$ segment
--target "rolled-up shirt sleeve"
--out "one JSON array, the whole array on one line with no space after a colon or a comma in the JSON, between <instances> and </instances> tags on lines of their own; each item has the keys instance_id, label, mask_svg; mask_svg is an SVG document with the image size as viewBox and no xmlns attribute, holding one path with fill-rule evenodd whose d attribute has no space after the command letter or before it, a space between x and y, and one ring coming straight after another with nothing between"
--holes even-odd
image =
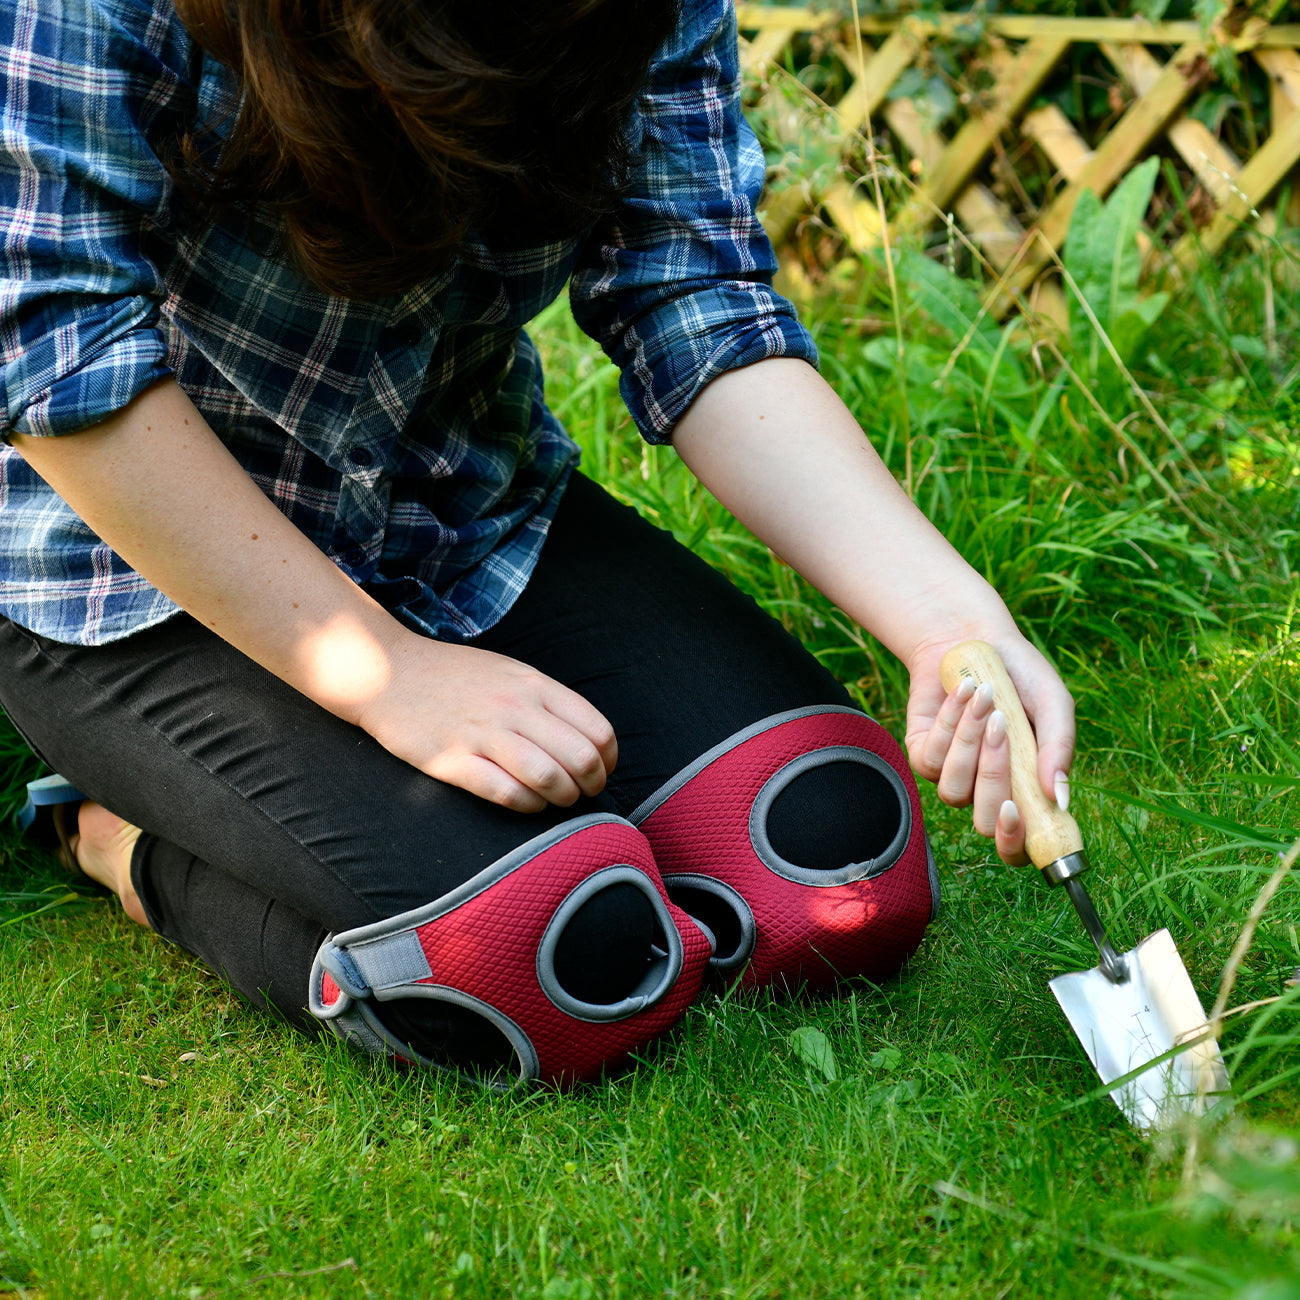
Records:
<instances>
[{"instance_id":1,"label":"rolled-up shirt sleeve","mask_svg":"<svg viewBox=\"0 0 1300 1300\"><path fill-rule=\"evenodd\" d=\"M170 196L170 179L151 142L165 136L183 93L176 66L185 54L163 35L178 25L149 22L150 5L142 2L138 26L114 20L130 4L104 5L92 0L64 5L18 0L0 7L3 89L0 122L0 393L5 434L64 435L99 423L169 372L167 335L160 326L159 306L164 290L157 268L143 250L150 230L158 228Z\"/></svg>"},{"instance_id":2,"label":"rolled-up shirt sleeve","mask_svg":"<svg viewBox=\"0 0 1300 1300\"><path fill-rule=\"evenodd\" d=\"M570 284L574 317L621 369L621 393L643 436L650 442L669 442L674 425L704 386L722 372L776 356L798 357L817 364L817 350L790 303L771 289L776 257L755 213L765 174L761 148L741 112L734 8L728 0L702 0L684 5L678 30L653 61L634 129L639 132L636 173L630 190L615 213L599 224L585 245Z\"/></svg>"}]
</instances>

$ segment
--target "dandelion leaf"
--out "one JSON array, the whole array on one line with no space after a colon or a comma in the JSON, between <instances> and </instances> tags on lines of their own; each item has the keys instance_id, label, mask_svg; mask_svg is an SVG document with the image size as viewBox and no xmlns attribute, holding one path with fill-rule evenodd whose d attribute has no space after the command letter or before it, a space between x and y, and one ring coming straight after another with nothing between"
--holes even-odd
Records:
<instances>
[{"instance_id":1,"label":"dandelion leaf","mask_svg":"<svg viewBox=\"0 0 1300 1300\"><path fill-rule=\"evenodd\" d=\"M1119 359L1127 364L1146 332L1162 312L1169 298L1164 294L1140 295L1141 258L1138 233L1153 192L1160 160L1153 157L1132 170L1104 203L1093 191L1084 190L1075 207L1064 251L1064 265L1070 281L1070 338L1076 355L1093 377L1113 376L1113 359L1101 335L1106 335Z\"/></svg>"}]
</instances>

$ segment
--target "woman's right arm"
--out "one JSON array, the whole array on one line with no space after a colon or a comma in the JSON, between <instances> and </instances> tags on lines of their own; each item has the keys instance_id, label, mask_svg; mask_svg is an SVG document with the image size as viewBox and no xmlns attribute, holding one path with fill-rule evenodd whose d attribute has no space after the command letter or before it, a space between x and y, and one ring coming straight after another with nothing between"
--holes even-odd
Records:
<instances>
[{"instance_id":1,"label":"woman's right arm","mask_svg":"<svg viewBox=\"0 0 1300 1300\"><path fill-rule=\"evenodd\" d=\"M601 789L616 760L616 742L608 721L581 696L524 664L480 649L432 641L405 628L317 549L255 485L174 381L157 383L106 422L61 438L11 434L14 447L101 539L147 580L223 639L332 713L366 730L391 752L429 775L518 811L538 811L548 803L566 806Z\"/></svg>"}]
</instances>

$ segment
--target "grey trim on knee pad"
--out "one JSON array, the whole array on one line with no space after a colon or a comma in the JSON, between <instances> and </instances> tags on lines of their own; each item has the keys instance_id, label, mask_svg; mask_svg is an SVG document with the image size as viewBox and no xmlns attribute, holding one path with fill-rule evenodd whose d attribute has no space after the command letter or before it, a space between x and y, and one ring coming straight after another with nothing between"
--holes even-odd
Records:
<instances>
[{"instance_id":1,"label":"grey trim on knee pad","mask_svg":"<svg viewBox=\"0 0 1300 1300\"><path fill-rule=\"evenodd\" d=\"M677 981L682 969L684 953L680 935L662 899L643 873L627 865L613 865L594 873L572 890L556 910L538 946L536 970L538 981L549 1000L561 1010L577 1019L593 1022L620 1020L637 1013L657 1000ZM631 884L650 901L656 922L668 947L651 946L656 958L636 988L625 998L613 1004L594 1004L581 1001L564 990L555 973L555 952L566 924L587 901L611 885Z\"/></svg>"},{"instance_id":2,"label":"grey trim on knee pad","mask_svg":"<svg viewBox=\"0 0 1300 1300\"><path fill-rule=\"evenodd\" d=\"M597 1023L625 1019L657 1001L679 978L685 956L680 935L658 892L640 870L618 863L593 873L577 884L556 909L540 941L536 957L536 975L543 992L557 1008L576 1019ZM608 1005L583 1002L565 991L555 974L554 955L565 925L588 900L614 884L631 884L649 900L666 946L655 945L656 958L636 988L626 997ZM483 880L484 873L423 908L327 938L316 959L344 993L359 1005L372 996L381 1002L411 995L419 989L444 987L419 983L435 976L414 928L436 919L512 871L519 860L530 860L537 850L508 855L490 869L491 879ZM313 985L309 1010L319 1019L331 1018Z\"/></svg>"},{"instance_id":3,"label":"grey trim on knee pad","mask_svg":"<svg viewBox=\"0 0 1300 1300\"><path fill-rule=\"evenodd\" d=\"M714 955L709 965L716 971L725 974L741 969L750 958L757 939L757 925L751 908L741 894L731 886L711 876L691 873L676 873L665 878L665 888L675 903L690 915L696 926L705 932L713 945ZM719 939L708 926L674 897L675 892L682 888L710 895L718 899L730 909L740 929L740 938L735 951L720 958L717 954Z\"/></svg>"},{"instance_id":4,"label":"grey trim on knee pad","mask_svg":"<svg viewBox=\"0 0 1300 1300\"><path fill-rule=\"evenodd\" d=\"M930 917L932 923L939 914L941 907L941 884L936 861L928 834L925 838L927 860L927 867L932 901Z\"/></svg>"},{"instance_id":5,"label":"grey trim on knee pad","mask_svg":"<svg viewBox=\"0 0 1300 1300\"><path fill-rule=\"evenodd\" d=\"M309 990L309 1009L316 1018L330 1025L339 1038L370 1055L394 1058L446 1073L464 1075L465 1071L453 1066L427 1059L390 1031L376 1015L365 997L357 999L340 983L344 995L331 1008L324 1005L318 981L314 979ZM403 989L401 998L416 998L448 1004L472 1011L500 1032L515 1053L518 1069L514 1078L474 1077L476 1082L494 1091L505 1091L535 1079L539 1072L539 1062L532 1041L516 1022L489 1004L448 986L423 984ZM338 984L339 976L334 963L317 962L317 970L323 974L326 968ZM393 1000L396 995L390 993L386 999L376 991L377 1000Z\"/></svg>"},{"instance_id":6,"label":"grey trim on knee pad","mask_svg":"<svg viewBox=\"0 0 1300 1300\"><path fill-rule=\"evenodd\" d=\"M838 705L814 705L787 711L769 716L733 734L701 755L674 775L631 812L627 819L637 827L664 802L717 759L747 741L765 733L784 723L805 717L827 714L850 714L857 717L870 717L860 709Z\"/></svg>"},{"instance_id":7,"label":"grey trim on knee pad","mask_svg":"<svg viewBox=\"0 0 1300 1300\"><path fill-rule=\"evenodd\" d=\"M796 883L818 887L828 887L869 879L892 867L911 839L912 819L910 796L897 772L889 763L870 750L846 745L838 745L811 751L791 760L770 777L760 790L751 809L749 821L750 840L759 858L769 870ZM809 771L835 762L850 762L866 766L885 778L900 804L900 824L889 845L875 858L834 869L818 870L798 866L783 858L772 845L767 831L767 818L774 801L792 780Z\"/></svg>"},{"instance_id":8,"label":"grey trim on knee pad","mask_svg":"<svg viewBox=\"0 0 1300 1300\"><path fill-rule=\"evenodd\" d=\"M475 899L553 846L582 831L607 822L626 826L624 819L610 814L593 814L548 830L489 865L468 881L420 908L329 936L319 949L309 984L308 1009L315 1018L331 1025L336 1034L366 1051L441 1069L452 1068L425 1058L385 1027L372 1004L418 998L471 1010L502 1035L516 1056L519 1082L539 1078L541 1063L529 1033L509 1013L441 980L458 978L455 969L435 970L417 932ZM642 868L616 861L578 879L553 903L531 958L538 992L569 1019L597 1025L626 1020L654 1007L679 981L687 959L683 939L663 897ZM651 945L649 965L636 988L620 1001L606 1004L583 1002L564 989L555 971L555 956L566 926L588 901L615 885L631 885L649 901L660 937ZM338 986L339 996L327 1005L324 984L326 974ZM478 970L491 976L495 969L490 962ZM524 953L516 950L513 961L525 960ZM498 1080L492 1086L511 1086Z\"/></svg>"},{"instance_id":9,"label":"grey trim on knee pad","mask_svg":"<svg viewBox=\"0 0 1300 1300\"><path fill-rule=\"evenodd\" d=\"M770 777L756 796L749 818L749 837L760 862L776 874L795 883L817 887L831 887L872 878L891 868L912 838L912 809L910 796L898 773L888 761L868 749L850 745L837 745L816 749L792 759ZM831 870L813 870L789 862L774 850L767 832L767 817L774 800L791 781L809 770L836 762L855 762L868 767L884 778L897 799L901 822L886 850L873 859ZM831 714L847 714L875 721L860 709L835 705L805 707L769 716L736 733L698 757L671 778L629 814L628 820L639 826L659 806L720 757L757 736L798 718ZM937 910L938 884L931 854L931 883Z\"/></svg>"}]
</instances>

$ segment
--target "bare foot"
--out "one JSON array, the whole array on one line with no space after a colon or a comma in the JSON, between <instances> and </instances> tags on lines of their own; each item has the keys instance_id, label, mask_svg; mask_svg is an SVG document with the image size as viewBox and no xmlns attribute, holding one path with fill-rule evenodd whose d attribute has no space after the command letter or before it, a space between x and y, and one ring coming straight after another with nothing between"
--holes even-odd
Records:
<instances>
[{"instance_id":1,"label":"bare foot","mask_svg":"<svg viewBox=\"0 0 1300 1300\"><path fill-rule=\"evenodd\" d=\"M69 846L83 872L90 878L112 890L118 896L127 915L135 922L148 928L149 923L131 880L131 862L133 850L141 831L98 804L88 800L80 805L77 821L77 832L69 836Z\"/></svg>"}]
</instances>

